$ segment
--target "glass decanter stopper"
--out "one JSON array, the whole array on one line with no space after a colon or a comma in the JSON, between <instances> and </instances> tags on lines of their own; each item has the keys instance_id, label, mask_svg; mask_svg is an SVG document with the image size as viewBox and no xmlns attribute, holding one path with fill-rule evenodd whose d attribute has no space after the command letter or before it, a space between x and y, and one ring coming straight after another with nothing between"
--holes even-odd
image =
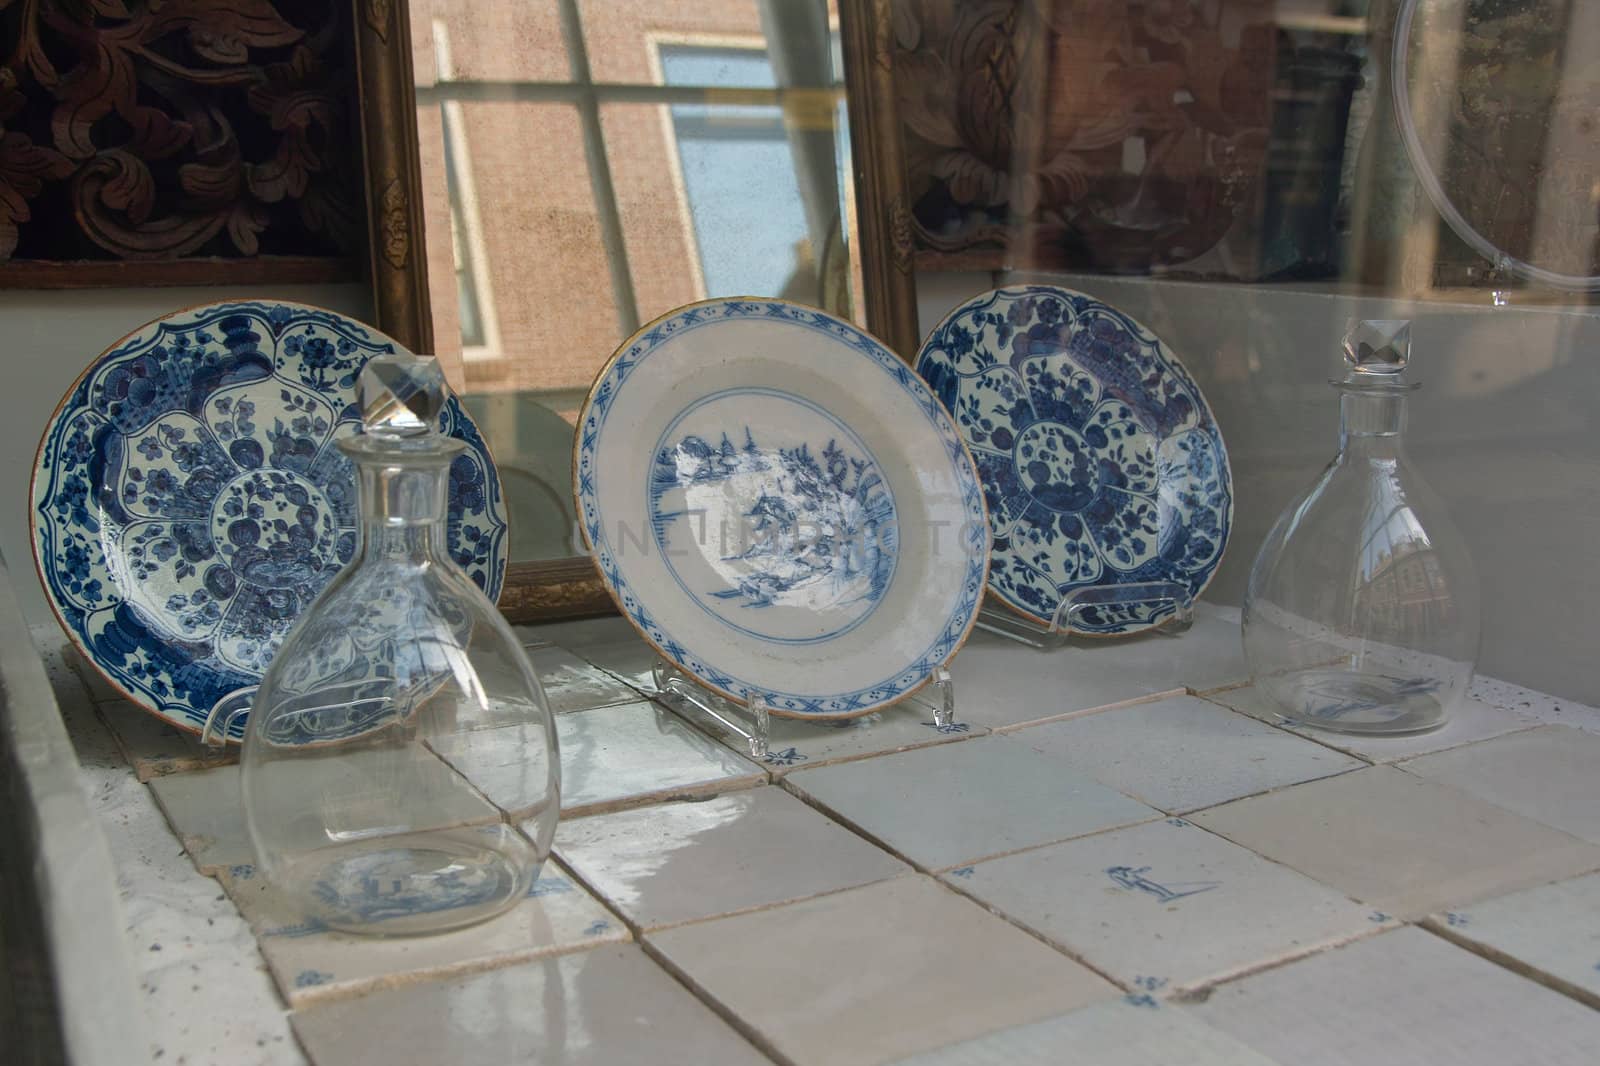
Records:
<instances>
[{"instance_id":1,"label":"glass decanter stopper","mask_svg":"<svg viewBox=\"0 0 1600 1066\"><path fill-rule=\"evenodd\" d=\"M247 720L241 762L244 809L260 872L303 918L345 931L390 935L437 932L483 920L524 899L550 849L559 809L559 762L554 725L542 687L514 634L494 606L445 550L449 464L464 445L434 431L447 394L439 364L431 358L387 356L369 361L358 382L365 430L338 443L357 468L361 521L358 551L290 631L263 678Z\"/></svg>"},{"instance_id":2,"label":"glass decanter stopper","mask_svg":"<svg viewBox=\"0 0 1600 1066\"><path fill-rule=\"evenodd\" d=\"M1408 395L1416 386L1403 380L1409 357L1409 321L1366 321L1353 324L1343 341L1347 376L1332 383L1341 395L1340 451L1313 486L1286 509L1268 535L1253 564L1243 608L1244 649L1255 683L1289 723L1348 733L1407 735L1440 727L1465 694L1472 677L1479 641L1478 586L1471 560L1441 501L1412 466L1402 445Z\"/></svg>"}]
</instances>

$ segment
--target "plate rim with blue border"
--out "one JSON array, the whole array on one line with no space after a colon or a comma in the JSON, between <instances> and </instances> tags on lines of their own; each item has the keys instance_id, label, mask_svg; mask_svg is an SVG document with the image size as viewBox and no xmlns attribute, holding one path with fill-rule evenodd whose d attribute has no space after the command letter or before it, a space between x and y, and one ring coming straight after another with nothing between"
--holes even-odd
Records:
<instances>
[{"instance_id":1,"label":"plate rim with blue border","mask_svg":"<svg viewBox=\"0 0 1600 1066\"><path fill-rule=\"evenodd\" d=\"M126 667L105 660L83 628L89 616L127 604L107 567L108 603L88 611L63 600L54 560L47 566L43 555L53 550L53 530L72 528L72 518L44 519L40 512L55 498L51 484L60 472L59 452L70 420L88 405L79 395L96 376L118 361L133 359L157 346L164 337L236 314L252 315L269 323L281 317L276 335L281 337L293 323L309 321L383 351L411 355L407 348L380 330L340 312L295 300L243 298L208 302L181 308L140 324L103 349L77 374L45 421L33 458L28 487L29 540L34 568L53 616L80 655L120 696L181 731L199 735L216 705L236 706L252 692L261 675L229 663L227 669L240 683L210 706L200 707L178 695L170 672L145 681L159 681L170 695L160 695L131 675ZM504 585L509 553L509 522L495 464L486 440L453 393L440 416L444 433L465 442L483 474L483 515L490 527L484 536L490 542L473 565L491 602L497 601ZM139 632L164 649L184 643L152 631L131 607L124 613L139 627ZM244 723L241 715L226 739L241 740ZM349 385L337 384L355 403L354 370ZM322 448L332 448L336 421ZM459 515L452 514L450 529L457 529ZM54 445L53 463L45 462Z\"/></svg>"},{"instance_id":2,"label":"plate rim with blue border","mask_svg":"<svg viewBox=\"0 0 1600 1066\"><path fill-rule=\"evenodd\" d=\"M1224 560L1234 523L1235 502L1231 465L1220 426L1201 388L1173 350L1159 335L1125 312L1088 293L1058 285L1031 283L997 287L960 301L928 332L918 350L915 365L918 374L927 379L929 358L943 332L959 317L990 307L1004 299L1016 300L1030 296L1052 296L1068 300L1080 300L1110 313L1142 341L1191 392L1200 412L1198 428L1208 426L1221 474L1222 493L1227 502L1221 512L1221 541L1212 559L1197 581L1186 582L1192 601L1198 601L1214 579ZM1074 638L1115 638L1152 631L1166 622L1171 610L1164 609L1140 621L1116 621L1115 605L1111 605L1102 623L1090 627L1073 629ZM1050 627L1055 619L1011 599L995 585L995 570L991 568L988 599L1007 611L1040 626ZM1074 587L1115 587L1119 582L1094 581L1081 583ZM951 412L967 440L967 424L959 410ZM1073 585L1057 590L1063 598ZM995 509L988 509L992 520ZM1112 572L1108 566L1101 574Z\"/></svg>"},{"instance_id":3,"label":"plate rim with blue border","mask_svg":"<svg viewBox=\"0 0 1600 1066\"><path fill-rule=\"evenodd\" d=\"M774 296L714 297L676 307L644 324L623 341L599 370L580 410L574 442L573 487L581 534L596 569L622 616L663 659L676 665L701 687L742 705L758 694L774 716L808 720L849 719L876 712L922 688L963 646L977 622L989 569L988 520L976 466L952 416L907 362L865 330L823 310ZM960 554L965 561L957 604L932 645L907 666L889 672L879 683L847 693L813 694L780 692L733 676L692 652L686 643L661 630L611 557L604 534L591 468L606 410L629 375L661 343L680 334L674 320L686 318L693 328L717 320L707 312L722 307L724 319L758 320L767 315L830 334L863 357L872 359L892 381L911 394L944 442L963 496L961 504L969 515L968 530L973 542Z\"/></svg>"}]
</instances>

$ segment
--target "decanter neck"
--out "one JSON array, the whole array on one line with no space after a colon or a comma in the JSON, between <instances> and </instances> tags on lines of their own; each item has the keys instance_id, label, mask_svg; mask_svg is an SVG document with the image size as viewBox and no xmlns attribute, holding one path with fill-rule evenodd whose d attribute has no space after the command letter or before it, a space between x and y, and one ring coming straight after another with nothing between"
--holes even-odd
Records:
<instances>
[{"instance_id":1,"label":"decanter neck","mask_svg":"<svg viewBox=\"0 0 1600 1066\"><path fill-rule=\"evenodd\" d=\"M359 554L362 558L397 557L415 560L447 558L447 512L450 460L460 451L459 442L446 440L433 447L410 454L386 450L358 437L340 447L355 462L359 492L361 539Z\"/></svg>"},{"instance_id":2,"label":"decanter neck","mask_svg":"<svg viewBox=\"0 0 1600 1066\"><path fill-rule=\"evenodd\" d=\"M1366 387L1336 382L1341 394L1340 448L1342 452L1391 453L1401 450L1409 387Z\"/></svg>"}]
</instances>

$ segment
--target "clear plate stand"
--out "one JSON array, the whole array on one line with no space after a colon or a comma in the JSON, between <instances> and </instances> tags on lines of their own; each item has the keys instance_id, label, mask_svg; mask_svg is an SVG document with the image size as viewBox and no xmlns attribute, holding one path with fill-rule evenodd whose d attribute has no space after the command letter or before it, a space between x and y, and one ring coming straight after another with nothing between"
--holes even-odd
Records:
<instances>
[{"instance_id":1,"label":"clear plate stand","mask_svg":"<svg viewBox=\"0 0 1600 1066\"><path fill-rule=\"evenodd\" d=\"M1073 638L1105 639L1107 635L1084 623L1090 612L1111 607L1139 607L1158 620L1152 630L1174 637L1186 631L1193 625L1193 599L1184 587L1170 582L1150 582L1111 586L1092 586L1076 589L1064 596L1050 623L1046 625L996 603L991 596L981 610L976 624L978 628L1042 650L1053 650L1065 645Z\"/></svg>"},{"instance_id":2,"label":"clear plate stand","mask_svg":"<svg viewBox=\"0 0 1600 1066\"><path fill-rule=\"evenodd\" d=\"M696 683L689 675L659 656L652 670L658 698L681 710L691 710L707 716L745 739L752 759L763 760L768 756L771 725L771 704L760 694L754 694L744 702L734 701L708 691ZM949 729L954 723L955 711L954 688L948 669L941 666L930 676L936 694L931 701L917 692L906 699L932 706L935 728Z\"/></svg>"}]
</instances>

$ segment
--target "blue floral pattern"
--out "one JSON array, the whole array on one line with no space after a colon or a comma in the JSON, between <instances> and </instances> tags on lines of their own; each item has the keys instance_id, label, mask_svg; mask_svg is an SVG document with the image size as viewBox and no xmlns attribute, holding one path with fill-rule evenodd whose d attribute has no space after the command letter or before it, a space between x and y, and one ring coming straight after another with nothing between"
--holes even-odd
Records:
<instances>
[{"instance_id":1,"label":"blue floral pattern","mask_svg":"<svg viewBox=\"0 0 1600 1066\"><path fill-rule=\"evenodd\" d=\"M1047 285L998 290L963 304L930 335L919 353L917 369L954 415L979 467L994 537L989 587L1008 606L1049 624L1067 594L1082 587L1174 582L1197 597L1219 565L1232 522L1232 489L1223 439L1197 386L1163 343L1131 318L1083 294ZM1158 624L1171 609L1128 599L1090 607L1075 623L1081 628L1106 635L1133 632Z\"/></svg>"},{"instance_id":2,"label":"blue floral pattern","mask_svg":"<svg viewBox=\"0 0 1600 1066\"><path fill-rule=\"evenodd\" d=\"M235 302L182 312L140 330L100 357L80 378L47 428L32 481L34 549L47 594L73 640L126 694L179 727L198 729L215 703L256 684L281 640L306 606L355 552L358 515L353 468L333 442L360 430L354 380L369 356L399 349L389 338L335 314L296 305ZM449 550L491 598L497 598L504 573L507 533L497 474L476 429L453 398L442 416L441 431L470 445L451 470Z\"/></svg>"}]
</instances>

